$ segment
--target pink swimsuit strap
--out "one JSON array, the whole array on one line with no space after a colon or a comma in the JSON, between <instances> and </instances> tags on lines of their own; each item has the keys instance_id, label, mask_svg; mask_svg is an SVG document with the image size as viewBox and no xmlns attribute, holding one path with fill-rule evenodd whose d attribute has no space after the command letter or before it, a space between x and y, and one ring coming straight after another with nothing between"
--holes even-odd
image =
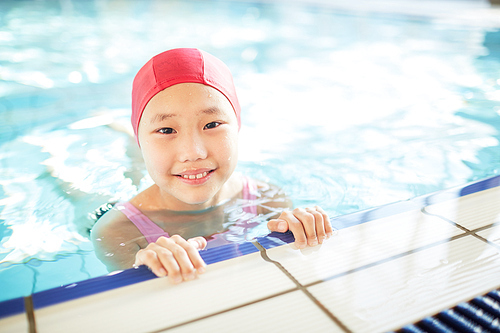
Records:
<instances>
[{"instance_id":1,"label":"pink swimsuit strap","mask_svg":"<svg viewBox=\"0 0 500 333\"><path fill-rule=\"evenodd\" d=\"M155 243L160 236L169 237L169 234L152 221L138 209L129 202L119 202L114 207L124 214L139 230L145 237L149 243ZM257 187L254 181L246 177L242 177L243 185L242 194L243 200L255 200L257 196L256 195ZM257 206L251 203L243 208L244 211L250 213L257 215Z\"/></svg>"},{"instance_id":2,"label":"pink swimsuit strap","mask_svg":"<svg viewBox=\"0 0 500 333\"><path fill-rule=\"evenodd\" d=\"M145 237L148 243L153 243L162 236L169 237L169 234L152 221L144 214L138 209L129 202L121 202L114 207L117 209L127 216L127 217L139 230Z\"/></svg>"},{"instance_id":3,"label":"pink swimsuit strap","mask_svg":"<svg viewBox=\"0 0 500 333\"><path fill-rule=\"evenodd\" d=\"M245 200L252 201L256 199L257 198L256 194L255 194L257 190L257 186L253 180L249 178L245 177L242 177L243 184L242 195L243 199ZM245 212L257 215L257 206L253 203L248 203L250 204L242 208Z\"/></svg>"}]
</instances>

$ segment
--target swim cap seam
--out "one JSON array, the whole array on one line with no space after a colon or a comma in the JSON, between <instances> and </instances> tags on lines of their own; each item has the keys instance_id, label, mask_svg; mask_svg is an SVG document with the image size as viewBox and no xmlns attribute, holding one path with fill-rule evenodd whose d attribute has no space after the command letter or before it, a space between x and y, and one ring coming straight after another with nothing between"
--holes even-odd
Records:
<instances>
[{"instance_id":1,"label":"swim cap seam","mask_svg":"<svg viewBox=\"0 0 500 333\"><path fill-rule=\"evenodd\" d=\"M202 64L201 63L202 67L202 71L203 75L202 76L203 82L207 82L206 78L205 65L205 58L202 51L200 49L199 53L201 58Z\"/></svg>"}]
</instances>

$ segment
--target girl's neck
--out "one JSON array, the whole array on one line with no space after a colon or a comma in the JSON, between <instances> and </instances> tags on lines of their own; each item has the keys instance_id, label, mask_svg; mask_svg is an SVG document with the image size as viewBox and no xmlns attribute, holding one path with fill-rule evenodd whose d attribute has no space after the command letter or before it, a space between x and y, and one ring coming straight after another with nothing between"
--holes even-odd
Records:
<instances>
[{"instance_id":1,"label":"girl's neck","mask_svg":"<svg viewBox=\"0 0 500 333\"><path fill-rule=\"evenodd\" d=\"M233 174L216 195L206 202L199 204L191 204L183 202L163 191L155 184L140 193L130 201L133 204L140 209L144 211L163 211L168 210L174 212L178 212L201 213L223 205L241 193L242 185L241 176L236 176Z\"/></svg>"}]
</instances>

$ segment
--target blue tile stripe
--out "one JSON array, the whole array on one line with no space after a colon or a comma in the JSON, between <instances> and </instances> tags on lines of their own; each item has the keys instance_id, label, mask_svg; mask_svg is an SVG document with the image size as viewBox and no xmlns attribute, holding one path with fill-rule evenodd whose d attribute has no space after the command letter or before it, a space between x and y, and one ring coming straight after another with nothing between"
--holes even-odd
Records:
<instances>
[{"instance_id":1,"label":"blue tile stripe","mask_svg":"<svg viewBox=\"0 0 500 333\"><path fill-rule=\"evenodd\" d=\"M496 176L487 179L475 182L467 186L463 187L460 191L460 196L464 196L470 194L484 190L490 189L491 188L500 186L500 176Z\"/></svg>"},{"instance_id":2,"label":"blue tile stripe","mask_svg":"<svg viewBox=\"0 0 500 333\"><path fill-rule=\"evenodd\" d=\"M37 309L44 307L90 295L99 293L152 279L156 277L148 268L144 266L125 270L115 274L98 277L51 289L35 293L32 295L34 308Z\"/></svg>"},{"instance_id":3,"label":"blue tile stripe","mask_svg":"<svg viewBox=\"0 0 500 333\"><path fill-rule=\"evenodd\" d=\"M116 274L99 277L72 284L65 286L44 291L33 294L33 303L35 310L40 308L75 299L122 287L156 278L156 276L145 266L141 266L137 268L128 269ZM251 242L241 243L229 244L199 252L201 256L207 264L211 264L259 251Z\"/></svg>"},{"instance_id":4,"label":"blue tile stripe","mask_svg":"<svg viewBox=\"0 0 500 333\"><path fill-rule=\"evenodd\" d=\"M419 197L406 201L397 202L371 209L337 217L331 219L332 226L336 229L342 229L378 219L413 210L420 209L430 204L434 204L470 194L492 188L500 186L500 176L494 176L460 188L445 190ZM294 237L290 232L284 233L278 233L274 232L267 235L256 239L265 249L269 249L290 243L294 241Z\"/></svg>"},{"instance_id":5,"label":"blue tile stripe","mask_svg":"<svg viewBox=\"0 0 500 333\"><path fill-rule=\"evenodd\" d=\"M249 254L254 253L259 251L257 247L250 242L244 242L242 243L236 243L228 244L221 246L209 249L205 251L200 251L201 256L207 265L231 259Z\"/></svg>"},{"instance_id":6,"label":"blue tile stripe","mask_svg":"<svg viewBox=\"0 0 500 333\"><path fill-rule=\"evenodd\" d=\"M500 186L500 176L495 176L458 188L445 190L422 196L406 201L397 202L371 209L337 217L331 219L332 226L336 229L342 229L378 219L413 210L420 209L428 205L438 203L488 189ZM285 233L279 233L273 232L266 236L257 238L257 240L265 249L269 249L290 243L294 241L293 235L289 232Z\"/></svg>"},{"instance_id":7,"label":"blue tile stripe","mask_svg":"<svg viewBox=\"0 0 500 333\"><path fill-rule=\"evenodd\" d=\"M471 194L492 188L500 186L500 176L494 176L459 187L440 191L414 198L406 201L402 201L354 213L333 218L330 223L337 229L342 229L374 220L409 211L422 208L429 205L435 204Z\"/></svg>"},{"instance_id":8,"label":"blue tile stripe","mask_svg":"<svg viewBox=\"0 0 500 333\"><path fill-rule=\"evenodd\" d=\"M435 204L455 198L464 196L485 190L496 187L500 186L500 175L476 181L472 183L464 185L454 189L444 190L429 194L413 200L423 206Z\"/></svg>"},{"instance_id":9,"label":"blue tile stripe","mask_svg":"<svg viewBox=\"0 0 500 333\"><path fill-rule=\"evenodd\" d=\"M35 293L32 295L34 308L36 309L60 303L122 287L156 278L156 276L145 266L139 266L141 267L128 269L115 274L97 277L67 285ZM259 251L251 242L226 244L225 245L200 252L201 256L207 264L211 264L242 256ZM24 298L20 298L7 301L0 302L0 318L17 314L24 312Z\"/></svg>"},{"instance_id":10,"label":"blue tile stripe","mask_svg":"<svg viewBox=\"0 0 500 333\"><path fill-rule=\"evenodd\" d=\"M0 319L6 317L23 313L25 312L24 297L19 297L21 298L17 298L2 302L0 302Z\"/></svg>"},{"instance_id":11,"label":"blue tile stripe","mask_svg":"<svg viewBox=\"0 0 500 333\"><path fill-rule=\"evenodd\" d=\"M259 237L255 240L262 246L266 249L269 249L283 245L293 242L295 240L292 233L291 232L281 233L273 232L263 237Z\"/></svg>"}]
</instances>

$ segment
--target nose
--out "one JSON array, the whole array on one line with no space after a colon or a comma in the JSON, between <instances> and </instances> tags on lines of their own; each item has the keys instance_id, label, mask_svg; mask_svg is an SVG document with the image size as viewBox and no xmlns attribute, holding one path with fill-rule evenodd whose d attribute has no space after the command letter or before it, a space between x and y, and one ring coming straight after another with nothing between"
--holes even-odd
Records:
<instances>
[{"instance_id":1,"label":"nose","mask_svg":"<svg viewBox=\"0 0 500 333\"><path fill-rule=\"evenodd\" d=\"M180 162L190 162L198 160L207 158L207 150L206 145L202 137L199 133L186 133L179 138L178 153L178 158Z\"/></svg>"}]
</instances>

